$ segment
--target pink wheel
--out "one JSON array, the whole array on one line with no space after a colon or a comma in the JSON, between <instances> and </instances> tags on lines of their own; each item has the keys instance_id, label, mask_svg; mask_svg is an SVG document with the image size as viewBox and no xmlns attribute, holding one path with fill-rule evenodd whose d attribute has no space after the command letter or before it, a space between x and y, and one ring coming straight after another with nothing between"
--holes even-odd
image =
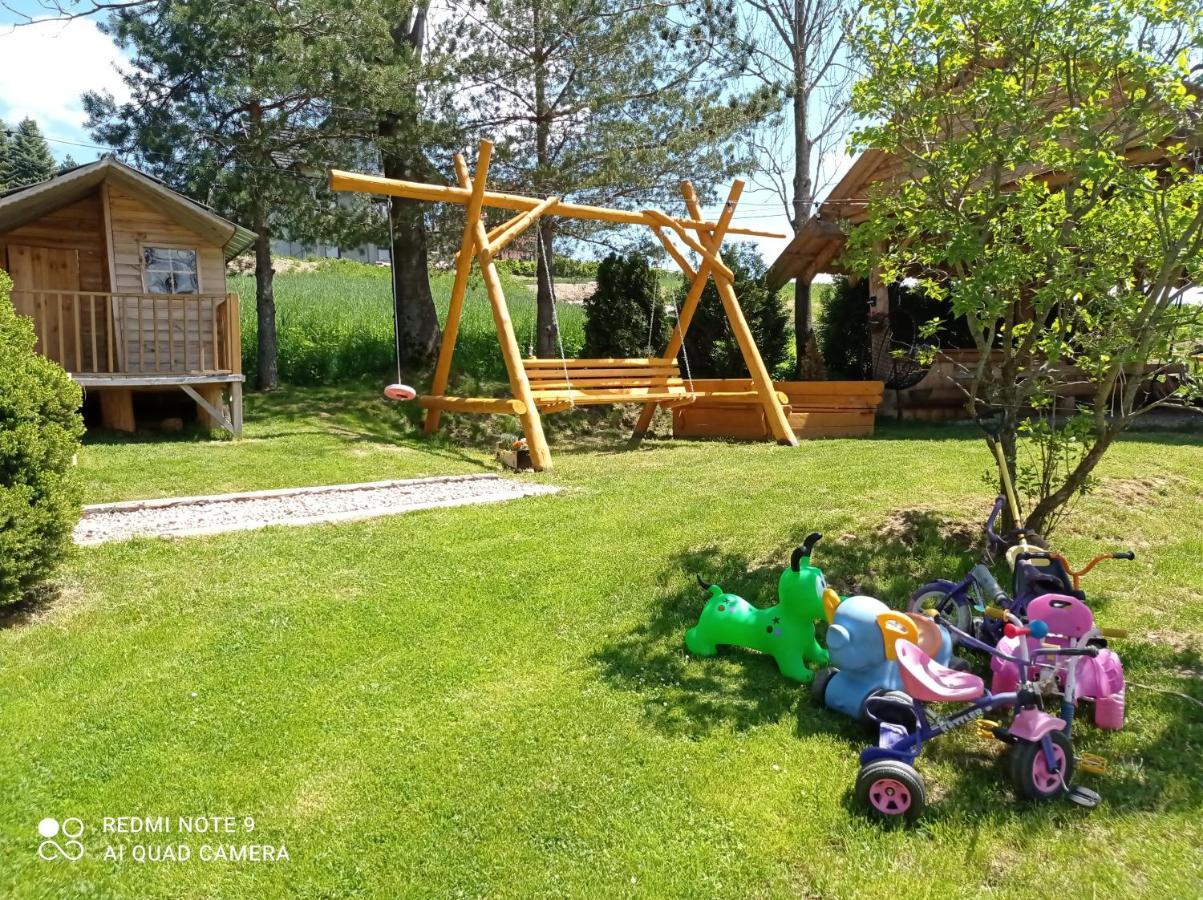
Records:
<instances>
[{"instance_id":1,"label":"pink wheel","mask_svg":"<svg viewBox=\"0 0 1203 900\"><path fill-rule=\"evenodd\" d=\"M1034 800L1050 799L1061 794L1072 777L1074 762L1072 743L1062 732L1052 732L1051 737L1055 766L1050 766L1040 741L1022 741L1012 751L1012 778L1018 794L1024 798Z\"/></svg>"},{"instance_id":2,"label":"pink wheel","mask_svg":"<svg viewBox=\"0 0 1203 900\"><path fill-rule=\"evenodd\" d=\"M922 778L912 766L902 762L891 760L879 760L862 767L855 789L857 799L874 816L894 820L912 820L921 814L926 804L926 793Z\"/></svg>"},{"instance_id":3,"label":"pink wheel","mask_svg":"<svg viewBox=\"0 0 1203 900\"><path fill-rule=\"evenodd\" d=\"M397 383L388 385L384 390L384 396L390 400L402 402L411 400L416 397L416 393L415 389L407 385Z\"/></svg>"}]
</instances>

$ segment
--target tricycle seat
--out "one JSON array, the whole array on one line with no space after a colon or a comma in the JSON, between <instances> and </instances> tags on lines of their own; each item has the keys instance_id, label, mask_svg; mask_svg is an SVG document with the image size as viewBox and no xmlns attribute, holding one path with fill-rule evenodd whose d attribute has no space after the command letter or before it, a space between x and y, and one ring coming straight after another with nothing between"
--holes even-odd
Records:
<instances>
[{"instance_id":1,"label":"tricycle seat","mask_svg":"<svg viewBox=\"0 0 1203 900\"><path fill-rule=\"evenodd\" d=\"M982 696L985 691L984 681L976 675L951 669L936 662L915 644L906 640L899 640L895 645L904 690L914 699L925 702L947 702L970 701Z\"/></svg>"}]
</instances>

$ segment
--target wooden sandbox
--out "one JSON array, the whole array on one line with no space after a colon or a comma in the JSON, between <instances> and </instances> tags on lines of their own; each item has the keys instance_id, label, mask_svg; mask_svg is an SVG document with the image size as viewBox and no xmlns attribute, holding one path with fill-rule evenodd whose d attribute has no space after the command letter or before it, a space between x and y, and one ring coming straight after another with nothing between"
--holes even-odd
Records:
<instances>
[{"instance_id":1,"label":"wooden sandbox","mask_svg":"<svg viewBox=\"0 0 1203 900\"><path fill-rule=\"evenodd\" d=\"M882 401L883 383L879 381L811 381L807 382L775 382L774 387L789 398L785 410L790 424L797 438L848 437L873 435L876 410ZM761 408L755 404L709 404L703 394L748 390L752 382L747 379L696 379L691 384L700 394L696 401L673 409L673 437L726 437L753 440L770 439L771 433Z\"/></svg>"}]
</instances>

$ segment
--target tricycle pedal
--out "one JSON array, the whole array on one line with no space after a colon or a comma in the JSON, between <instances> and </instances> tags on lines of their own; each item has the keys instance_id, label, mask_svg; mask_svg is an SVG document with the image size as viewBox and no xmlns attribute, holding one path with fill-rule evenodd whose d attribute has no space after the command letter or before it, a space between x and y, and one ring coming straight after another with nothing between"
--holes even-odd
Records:
<instances>
[{"instance_id":1,"label":"tricycle pedal","mask_svg":"<svg viewBox=\"0 0 1203 900\"><path fill-rule=\"evenodd\" d=\"M1107 760L1103 757L1096 754L1083 752L1079 756L1077 762L1079 770L1091 773L1097 775L1106 775L1108 766Z\"/></svg>"},{"instance_id":2,"label":"tricycle pedal","mask_svg":"<svg viewBox=\"0 0 1203 900\"><path fill-rule=\"evenodd\" d=\"M976 722L976 733L979 738L986 740L998 739L997 730L1001 728L1000 722L986 719L981 719Z\"/></svg>"}]
</instances>

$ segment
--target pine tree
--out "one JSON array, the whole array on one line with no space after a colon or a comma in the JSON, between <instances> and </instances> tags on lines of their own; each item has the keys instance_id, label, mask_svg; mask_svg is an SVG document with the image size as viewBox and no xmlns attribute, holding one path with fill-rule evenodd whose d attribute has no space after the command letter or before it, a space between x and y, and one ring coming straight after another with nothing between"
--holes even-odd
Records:
<instances>
[{"instance_id":1,"label":"pine tree","mask_svg":"<svg viewBox=\"0 0 1203 900\"><path fill-rule=\"evenodd\" d=\"M9 169L11 154L11 140L7 125L0 119L0 192L6 190L8 186Z\"/></svg>"},{"instance_id":2,"label":"pine tree","mask_svg":"<svg viewBox=\"0 0 1203 900\"><path fill-rule=\"evenodd\" d=\"M61 174L79 166L79 165L70 154L66 154L56 169L56 174Z\"/></svg>"},{"instance_id":3,"label":"pine tree","mask_svg":"<svg viewBox=\"0 0 1203 900\"><path fill-rule=\"evenodd\" d=\"M663 301L659 298L657 273L649 265L646 256L634 253L626 256L611 254L599 264L597 279L597 290L584 301L585 322L584 326L585 338L582 353L584 357L615 358L650 356L659 355L667 341L668 331Z\"/></svg>"},{"instance_id":4,"label":"pine tree","mask_svg":"<svg viewBox=\"0 0 1203 900\"><path fill-rule=\"evenodd\" d=\"M56 166L47 144L36 122L27 117L19 125L12 140L9 153L8 174L7 180L9 188L33 184L46 180L54 174Z\"/></svg>"},{"instance_id":5,"label":"pine tree","mask_svg":"<svg viewBox=\"0 0 1203 900\"><path fill-rule=\"evenodd\" d=\"M464 26L470 51L462 63L466 79L479 87L463 96L465 122L498 140L493 179L537 196L560 196L577 202L634 207L669 205L680 210L679 181L694 178L700 192L744 169L748 161L738 139L776 105L766 90L744 95L737 84L712 67L716 54L701 36L681 26L673 3L633 3L614 0L480 0L465 5ZM537 231L543 252L538 254L538 356L554 356L558 345L553 310L553 274L549 268L558 221L543 217Z\"/></svg>"},{"instance_id":6,"label":"pine tree","mask_svg":"<svg viewBox=\"0 0 1203 900\"><path fill-rule=\"evenodd\" d=\"M355 112L351 97L340 94L343 85L359 87L361 53L369 53L379 37L357 29L358 15L348 6L320 0L268 6L199 0L187 4L167 2L139 6L117 13L102 26L131 56L130 68L124 75L131 99L119 105L111 95L88 94L83 98L93 136L127 155L184 194L201 199L256 232L257 387L268 390L279 385L272 240L279 235L314 238L303 230L326 228L341 208L324 186L324 169L356 162L362 153L341 111Z\"/></svg>"}]
</instances>

